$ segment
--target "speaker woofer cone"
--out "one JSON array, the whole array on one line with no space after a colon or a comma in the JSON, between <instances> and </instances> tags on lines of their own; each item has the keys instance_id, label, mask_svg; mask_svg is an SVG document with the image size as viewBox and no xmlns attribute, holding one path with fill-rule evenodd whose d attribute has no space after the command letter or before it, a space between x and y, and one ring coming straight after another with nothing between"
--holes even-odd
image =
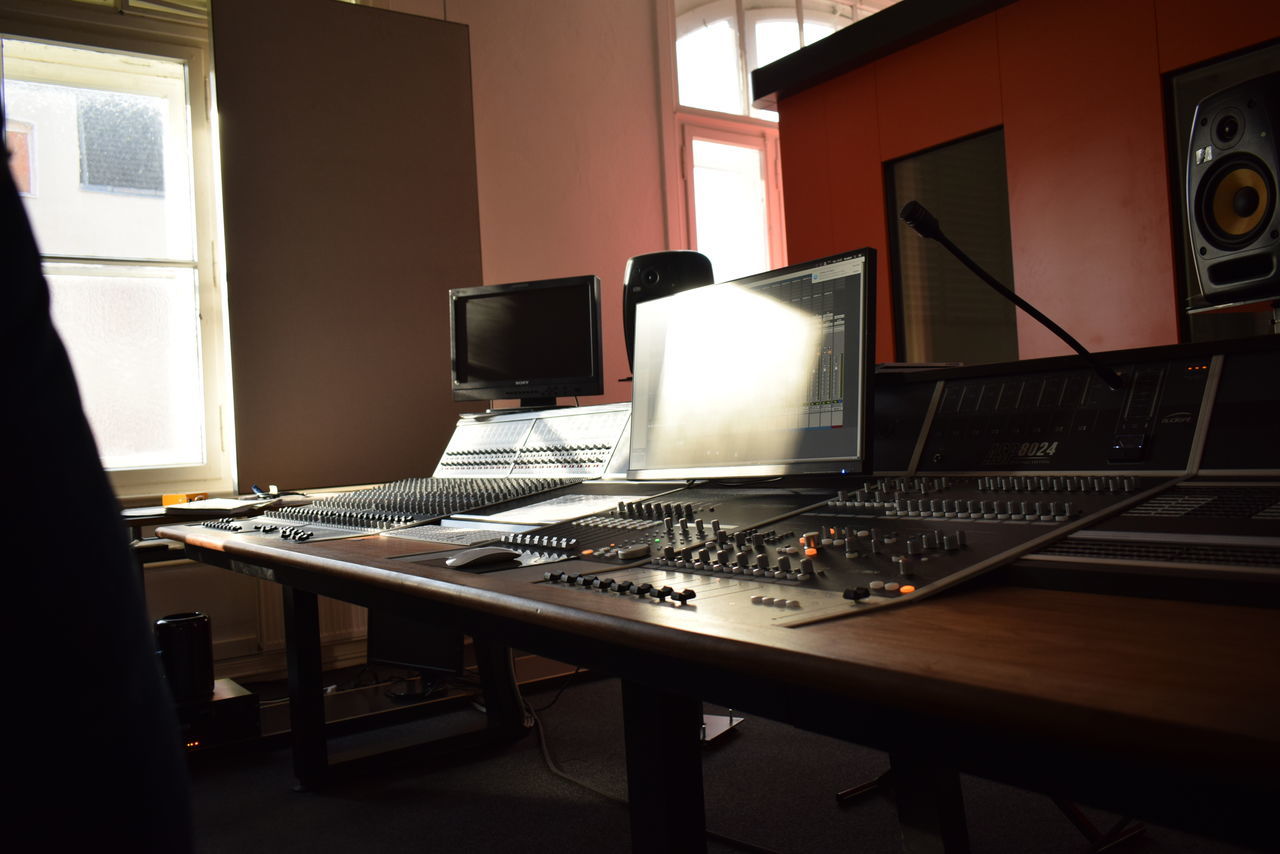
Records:
<instances>
[{"instance_id":1,"label":"speaker woofer cone","mask_svg":"<svg viewBox=\"0 0 1280 854\"><path fill-rule=\"evenodd\" d=\"M1196 201L1196 214L1202 227L1204 237L1218 249L1229 249L1248 244L1257 238L1270 222L1275 202L1275 189L1271 178L1264 164L1252 155L1238 154L1221 161L1202 182Z\"/></svg>"}]
</instances>

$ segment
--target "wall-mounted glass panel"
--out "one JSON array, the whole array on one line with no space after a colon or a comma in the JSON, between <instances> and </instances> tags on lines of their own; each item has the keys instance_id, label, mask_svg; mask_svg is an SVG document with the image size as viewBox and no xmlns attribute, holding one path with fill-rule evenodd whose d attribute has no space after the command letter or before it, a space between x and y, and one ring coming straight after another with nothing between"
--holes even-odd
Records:
<instances>
[{"instance_id":1,"label":"wall-mounted glass panel","mask_svg":"<svg viewBox=\"0 0 1280 854\"><path fill-rule=\"evenodd\" d=\"M897 160L886 166L890 210L894 213L892 264L899 359L911 362L987 363L1017 360L1018 352L1015 306L975 276L937 242L923 238L900 221L896 215L907 202L917 200L936 215L946 236L1005 286L1014 288L1003 132L998 129Z\"/></svg>"}]
</instances>

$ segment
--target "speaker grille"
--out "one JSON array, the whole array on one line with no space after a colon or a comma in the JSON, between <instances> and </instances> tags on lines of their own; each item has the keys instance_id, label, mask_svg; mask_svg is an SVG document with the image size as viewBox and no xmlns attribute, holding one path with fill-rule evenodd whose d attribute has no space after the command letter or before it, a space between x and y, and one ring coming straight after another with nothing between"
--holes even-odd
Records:
<instances>
[{"instance_id":1,"label":"speaker grille","mask_svg":"<svg viewBox=\"0 0 1280 854\"><path fill-rule=\"evenodd\" d=\"M1246 489L1202 487L1180 488L1158 496L1126 512L1123 516L1142 517L1280 520L1280 488L1252 488Z\"/></svg>"},{"instance_id":2,"label":"speaker grille","mask_svg":"<svg viewBox=\"0 0 1280 854\"><path fill-rule=\"evenodd\" d=\"M1280 569L1280 549L1266 547L1232 546L1209 544L1145 543L1106 541L1079 541L1065 540L1051 545L1040 551L1038 555L1092 559L1101 561L1120 560L1148 563L1179 563Z\"/></svg>"}]
</instances>

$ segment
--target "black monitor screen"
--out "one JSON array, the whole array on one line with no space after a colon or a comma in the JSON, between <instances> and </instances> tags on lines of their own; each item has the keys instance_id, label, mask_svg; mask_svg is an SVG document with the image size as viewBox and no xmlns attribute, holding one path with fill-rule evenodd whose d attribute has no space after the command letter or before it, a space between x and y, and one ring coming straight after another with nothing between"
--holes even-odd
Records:
<instances>
[{"instance_id":1,"label":"black monitor screen","mask_svg":"<svg viewBox=\"0 0 1280 854\"><path fill-rule=\"evenodd\" d=\"M453 347L453 395L458 400L513 398L540 402L560 396L600 394L603 390L600 339L599 282L595 276L578 277L457 289L450 291Z\"/></svg>"},{"instance_id":2,"label":"black monitor screen","mask_svg":"<svg viewBox=\"0 0 1280 854\"><path fill-rule=\"evenodd\" d=\"M638 304L629 476L637 479L738 477L809 473L860 473L869 470L868 416L873 322L874 250L865 249L724 283L706 286Z\"/></svg>"}]
</instances>

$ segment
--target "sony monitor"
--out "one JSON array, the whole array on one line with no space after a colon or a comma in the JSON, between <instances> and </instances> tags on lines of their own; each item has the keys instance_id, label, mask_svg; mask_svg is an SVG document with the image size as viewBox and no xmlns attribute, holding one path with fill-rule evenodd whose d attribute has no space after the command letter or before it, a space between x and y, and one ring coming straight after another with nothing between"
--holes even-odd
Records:
<instances>
[{"instance_id":1,"label":"sony monitor","mask_svg":"<svg viewBox=\"0 0 1280 854\"><path fill-rule=\"evenodd\" d=\"M706 479L811 474L865 473L870 470L869 414L873 349L874 250L862 249L733 281L706 286L637 305L629 478L636 479Z\"/></svg>"},{"instance_id":2,"label":"sony monitor","mask_svg":"<svg viewBox=\"0 0 1280 854\"><path fill-rule=\"evenodd\" d=\"M558 397L602 394L603 388L599 279L593 275L455 289L450 291L452 386L454 400L520 399L522 408L553 407Z\"/></svg>"}]
</instances>

